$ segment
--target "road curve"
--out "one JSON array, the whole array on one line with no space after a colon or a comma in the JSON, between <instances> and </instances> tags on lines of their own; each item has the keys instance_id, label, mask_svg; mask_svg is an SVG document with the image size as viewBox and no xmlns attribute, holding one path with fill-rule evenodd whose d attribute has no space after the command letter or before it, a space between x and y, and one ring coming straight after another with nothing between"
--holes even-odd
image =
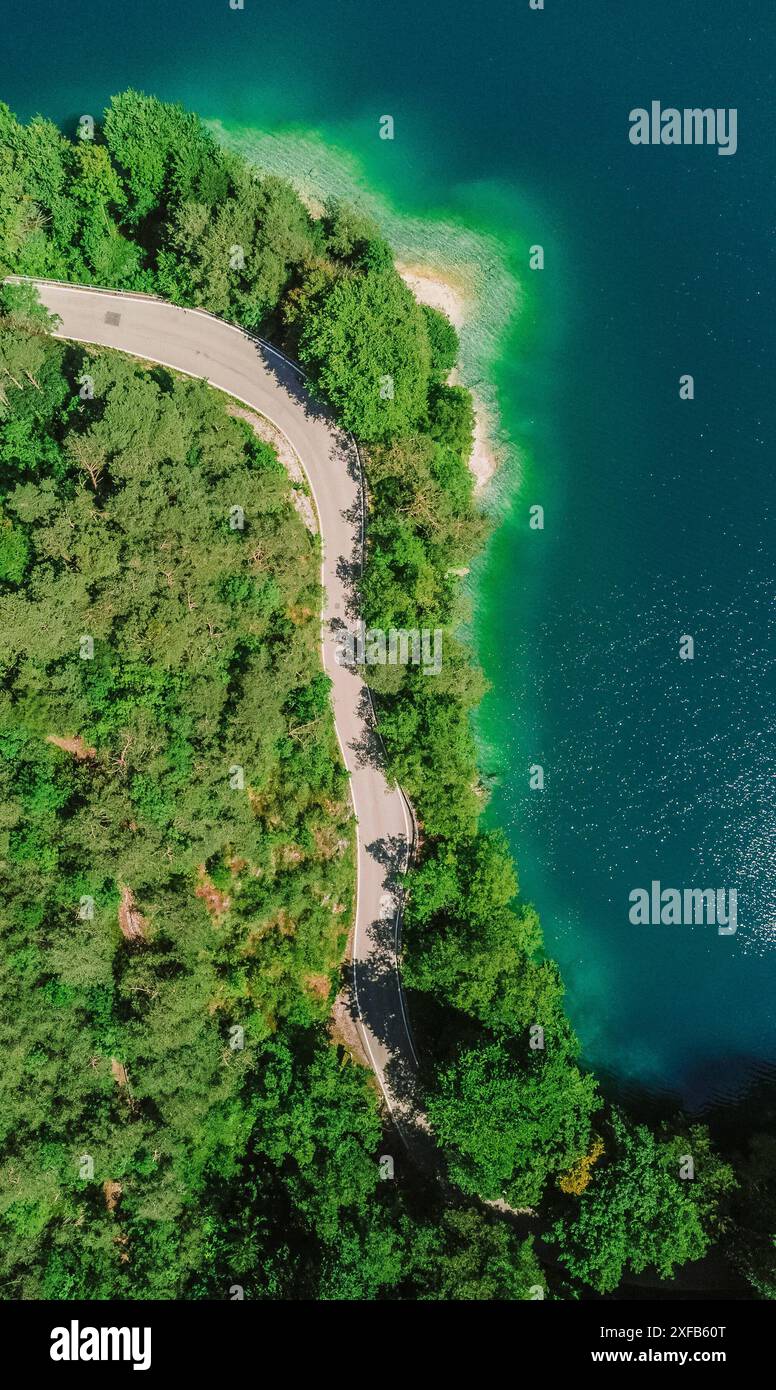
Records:
<instances>
[{"instance_id":1,"label":"road curve","mask_svg":"<svg viewBox=\"0 0 776 1390\"><path fill-rule=\"evenodd\" d=\"M397 874L407 866L413 836L411 812L401 790L386 783L369 691L356 672L336 661L336 633L342 622L355 625L354 584L362 564L364 511L362 468L354 442L306 392L300 370L273 347L201 310L181 308L150 297L35 280L41 301L61 319L57 337L109 347L202 379L270 419L286 436L300 460L313 491L321 529L324 596L321 639L324 668L331 679L335 727L350 781L357 833L357 900L352 952L352 1013L359 1035L397 1129L414 1160L429 1171L436 1171L433 1141L417 1095L417 1059L407 1018L398 965L401 915ZM540 1233L542 1223L512 1211L522 1233ZM538 1248L546 1259L548 1251L541 1241Z\"/></svg>"},{"instance_id":2,"label":"road curve","mask_svg":"<svg viewBox=\"0 0 776 1390\"><path fill-rule=\"evenodd\" d=\"M336 637L343 624L355 627L355 585L363 558L364 490L361 465L354 442L307 393L301 371L273 347L202 310L179 307L148 296L35 280L41 302L61 319L57 337L108 347L207 381L269 419L285 435L301 461L314 495L321 529L323 601L321 642L324 668L331 680L335 726L350 782L357 834L357 890L352 952L352 998L349 1002L361 1041L402 1139L413 1150L427 1147L426 1121L416 1113L417 1064L399 973L400 893L398 875L406 866L412 843L412 820L403 792L386 782L369 692L357 672L337 662Z\"/></svg>"}]
</instances>

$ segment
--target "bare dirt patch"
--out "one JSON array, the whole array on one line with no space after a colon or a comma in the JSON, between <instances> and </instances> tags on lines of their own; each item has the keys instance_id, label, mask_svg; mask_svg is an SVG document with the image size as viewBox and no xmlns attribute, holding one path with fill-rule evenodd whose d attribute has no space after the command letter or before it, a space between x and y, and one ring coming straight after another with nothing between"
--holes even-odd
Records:
<instances>
[{"instance_id":1,"label":"bare dirt patch","mask_svg":"<svg viewBox=\"0 0 776 1390\"><path fill-rule=\"evenodd\" d=\"M147 940L147 923L137 908L132 890L124 884L121 888L121 900L118 911L119 926L124 937L128 940Z\"/></svg>"},{"instance_id":2,"label":"bare dirt patch","mask_svg":"<svg viewBox=\"0 0 776 1390\"><path fill-rule=\"evenodd\" d=\"M367 1069L372 1070L361 1041L352 1012L352 999L349 989L343 987L335 998L329 1018L328 1030L333 1044L342 1046L357 1064Z\"/></svg>"},{"instance_id":3,"label":"bare dirt patch","mask_svg":"<svg viewBox=\"0 0 776 1390\"><path fill-rule=\"evenodd\" d=\"M111 1213L115 1211L123 1191L122 1184L113 1180L105 1180L102 1186L105 1202L107 1210Z\"/></svg>"},{"instance_id":4,"label":"bare dirt patch","mask_svg":"<svg viewBox=\"0 0 776 1390\"><path fill-rule=\"evenodd\" d=\"M208 877L204 865L198 865L198 882L195 891L195 896L203 901L210 915L218 923L230 908L231 899L228 894L219 891Z\"/></svg>"},{"instance_id":5,"label":"bare dirt patch","mask_svg":"<svg viewBox=\"0 0 776 1390\"><path fill-rule=\"evenodd\" d=\"M58 736L50 733L46 738L46 742L74 755L77 761L85 761L96 757L96 748L87 745L81 736Z\"/></svg>"},{"instance_id":6,"label":"bare dirt patch","mask_svg":"<svg viewBox=\"0 0 776 1390\"><path fill-rule=\"evenodd\" d=\"M127 1086L128 1082L128 1077L126 1067L116 1059L112 1057L111 1062L111 1072L118 1085L123 1088Z\"/></svg>"},{"instance_id":7,"label":"bare dirt patch","mask_svg":"<svg viewBox=\"0 0 776 1390\"><path fill-rule=\"evenodd\" d=\"M330 984L328 977L322 974L308 973L304 978L304 987L317 997L321 999L326 1000L329 994Z\"/></svg>"}]
</instances>

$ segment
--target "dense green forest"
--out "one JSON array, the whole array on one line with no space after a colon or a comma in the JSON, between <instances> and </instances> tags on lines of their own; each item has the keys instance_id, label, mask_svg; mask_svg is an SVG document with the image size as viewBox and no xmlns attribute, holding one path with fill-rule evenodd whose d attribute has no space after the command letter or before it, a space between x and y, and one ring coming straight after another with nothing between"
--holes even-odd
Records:
<instances>
[{"instance_id":1,"label":"dense green forest","mask_svg":"<svg viewBox=\"0 0 776 1390\"><path fill-rule=\"evenodd\" d=\"M371 1296L383 1286L460 1291L519 1297L542 1278L529 1251L508 1229L463 1204L427 1225L376 1200L381 1127L371 1078L326 1029L352 909L353 851L345 772L339 759L318 650L319 549L291 505L289 482L273 451L208 388L105 352L88 353L47 337L24 292L6 290L0 333L1 620L5 636L0 741L3 783L2 1138L3 1288L24 1296L227 1294L235 1282L250 1296ZM242 529L229 526L235 497L245 511Z\"/></svg>"},{"instance_id":2,"label":"dense green forest","mask_svg":"<svg viewBox=\"0 0 776 1390\"><path fill-rule=\"evenodd\" d=\"M363 615L376 628L444 628L444 664L432 681L411 665L368 668L391 772L414 802L422 847L408 878L403 973L420 1042L427 1109L440 1147L440 1178L380 1182L381 1120L371 1079L326 1029L350 916L352 861L346 790L316 651L316 547L291 507L289 485L273 454L203 386L52 341L27 292L5 289L0 349L1 580L3 651L4 899L5 1078L1 1191L5 1289L31 1296L226 1296L235 1282L251 1297L532 1298L545 1282L520 1223L483 1202L540 1210L554 1295L610 1290L648 1269L665 1278L722 1236L730 1259L764 1297L773 1293L776 1272L766 1136L739 1157L739 1182L700 1124L638 1125L605 1101L580 1065L557 968L544 957L537 914L519 898L516 872L502 836L478 828L484 800L469 717L485 686L459 631L466 612L458 578L487 535L468 466L474 420L470 393L448 383L458 339L444 316L418 305L395 271L390 249L358 211L334 203L314 218L290 186L218 148L195 115L130 91L113 99L94 141L70 140L44 119L23 126L0 107L0 271L154 292L179 303L200 305L271 338L304 363L314 389L363 444L370 493ZM247 501L245 531L228 526L235 486ZM75 1160L94 1151L94 1181L85 1185ZM85 373L96 383L92 401L78 393ZM82 636L93 637L94 657L81 657Z\"/></svg>"}]
</instances>

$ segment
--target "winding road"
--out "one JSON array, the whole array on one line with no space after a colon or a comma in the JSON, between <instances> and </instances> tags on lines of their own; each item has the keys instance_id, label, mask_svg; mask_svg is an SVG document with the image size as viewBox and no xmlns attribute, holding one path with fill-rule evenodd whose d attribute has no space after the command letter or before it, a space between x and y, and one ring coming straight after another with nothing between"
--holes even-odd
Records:
<instances>
[{"instance_id":1,"label":"winding road","mask_svg":"<svg viewBox=\"0 0 776 1390\"><path fill-rule=\"evenodd\" d=\"M300 369L270 345L202 310L178 307L150 297L34 279L42 303L60 318L57 337L112 348L206 381L270 420L287 438L306 473L316 504L321 531L323 599L321 640L324 669L331 679L335 725L344 762L349 772L357 840L357 896L352 951L352 986L348 1003L365 1055L371 1064L396 1128L415 1162L428 1169L435 1167L433 1141L418 1099L417 1062L399 974L401 907L399 874L406 867L413 843L412 813L401 789L387 785L370 694L357 672L337 662L337 634L345 623L352 629L356 623L355 584L362 566L365 510L363 472L355 443L307 393ZM541 1229L535 1222L499 1203L488 1203L508 1212L524 1233ZM700 1261L677 1282L686 1298L706 1261ZM657 1281L625 1280L634 1287L667 1287ZM546 1258L548 1249L539 1241L538 1249Z\"/></svg>"},{"instance_id":2,"label":"winding road","mask_svg":"<svg viewBox=\"0 0 776 1390\"><path fill-rule=\"evenodd\" d=\"M407 866L413 835L411 812L402 791L386 782L370 694L357 672L337 662L337 632L356 625L355 586L362 565L365 505L362 468L355 443L307 393L300 369L268 344L202 310L179 307L148 296L35 280L41 302L60 318L57 337L112 348L208 382L267 418L285 435L300 460L314 497L321 529L323 601L321 642L324 668L331 680L334 718L343 759L348 770L357 833L357 889L352 951L352 997L347 1001L363 1046L402 1140L418 1157L429 1141L426 1123L416 1106L417 1060L407 1017L398 964L401 904L398 874Z\"/></svg>"}]
</instances>

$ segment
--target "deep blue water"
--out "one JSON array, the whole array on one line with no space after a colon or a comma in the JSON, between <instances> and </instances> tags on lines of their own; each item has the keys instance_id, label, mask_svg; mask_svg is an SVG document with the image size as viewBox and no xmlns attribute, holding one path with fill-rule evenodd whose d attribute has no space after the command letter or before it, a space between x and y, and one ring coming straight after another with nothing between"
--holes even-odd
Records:
<instances>
[{"instance_id":1,"label":"deep blue water","mask_svg":"<svg viewBox=\"0 0 776 1390\"><path fill-rule=\"evenodd\" d=\"M7 16L0 93L23 118L38 110L60 120L99 110L112 91L134 84L236 126L313 129L356 154L370 182L415 214L448 210L498 235L529 290L525 312L495 366L504 423L524 458L524 484L516 496L503 487L502 521L479 579L475 634L492 687L478 723L487 767L498 776L488 817L506 829L520 864L523 891L541 910L549 948L565 969L571 1011L588 1059L624 1086L676 1092L693 1105L729 1096L776 1061L776 834L773 715L774 293L776 13L770 0L649 0L548 0L542 13L520 0L475 4L246 2L236 13L222 0L130 4L107 0L83 12L46 0ZM727 159L711 148L633 148L627 139L629 110L657 99L665 106L737 107L739 151ZM738 887L740 931L725 939L708 927L634 927L627 921L628 892L654 878L674 887ZM545 766L546 791L529 792L526 769L537 761ZM546 506L545 532L527 531L528 503ZM546 247L546 270L527 272L527 245ZM695 661L679 662L677 643L684 632L695 637ZM396 140L376 140L378 116L394 115ZM679 376L694 375L696 400L679 401Z\"/></svg>"}]
</instances>

